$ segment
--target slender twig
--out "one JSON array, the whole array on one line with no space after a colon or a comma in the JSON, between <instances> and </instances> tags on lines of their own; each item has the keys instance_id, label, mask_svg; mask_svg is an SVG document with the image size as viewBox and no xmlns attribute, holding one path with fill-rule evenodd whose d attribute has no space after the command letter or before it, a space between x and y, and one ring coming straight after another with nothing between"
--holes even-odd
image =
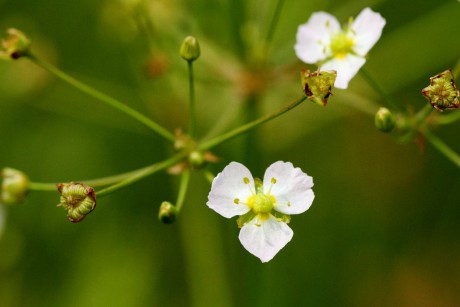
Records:
<instances>
[{"instance_id":1,"label":"slender twig","mask_svg":"<svg viewBox=\"0 0 460 307\"><path fill-rule=\"evenodd\" d=\"M360 69L360 73L363 77L374 90L382 97L389 107L390 107L396 110L400 110L401 108L400 106L393 101L393 99L381 86L371 75L364 67Z\"/></svg>"},{"instance_id":2,"label":"slender twig","mask_svg":"<svg viewBox=\"0 0 460 307\"><path fill-rule=\"evenodd\" d=\"M426 128L422 133L431 144L440 152L458 167L460 167L460 156L440 139L430 131Z\"/></svg>"},{"instance_id":3,"label":"slender twig","mask_svg":"<svg viewBox=\"0 0 460 307\"><path fill-rule=\"evenodd\" d=\"M304 96L289 104L270 114L264 116L251 122L239 127L234 129L215 138L205 142L201 143L198 147L198 149L204 151L212 148L237 136L241 135L258 126L268 121L272 120L296 107L306 100L306 96Z\"/></svg>"},{"instance_id":4,"label":"slender twig","mask_svg":"<svg viewBox=\"0 0 460 307\"><path fill-rule=\"evenodd\" d=\"M190 112L190 130L189 134L193 139L196 135L196 110L195 97L194 78L193 65L193 61L187 61L188 65L189 77L189 90Z\"/></svg>"},{"instance_id":5,"label":"slender twig","mask_svg":"<svg viewBox=\"0 0 460 307\"><path fill-rule=\"evenodd\" d=\"M175 136L170 132L139 112L129 107L118 100L107 95L83 83L68 75L51 64L44 61L32 54L28 54L27 57L33 62L57 77L85 93L111 106L128 115L147 126L167 140L171 142L175 142Z\"/></svg>"},{"instance_id":6,"label":"slender twig","mask_svg":"<svg viewBox=\"0 0 460 307\"><path fill-rule=\"evenodd\" d=\"M187 170L182 173L181 178L178 196L176 203L177 214L178 213L179 213L184 202L188 187L190 180L190 170Z\"/></svg>"}]
</instances>

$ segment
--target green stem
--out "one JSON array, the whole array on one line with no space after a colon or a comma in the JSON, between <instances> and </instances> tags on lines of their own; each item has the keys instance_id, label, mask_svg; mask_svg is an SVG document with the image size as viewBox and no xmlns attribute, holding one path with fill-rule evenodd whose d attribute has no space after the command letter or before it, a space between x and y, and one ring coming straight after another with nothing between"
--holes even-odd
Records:
<instances>
[{"instance_id":1,"label":"green stem","mask_svg":"<svg viewBox=\"0 0 460 307\"><path fill-rule=\"evenodd\" d=\"M158 124L142 114L119 101L83 83L68 75L51 64L44 61L32 54L28 54L28 58L33 62L57 77L85 93L111 106L128 115L147 126L167 140L173 143L175 142L175 136L170 132Z\"/></svg>"},{"instance_id":2,"label":"green stem","mask_svg":"<svg viewBox=\"0 0 460 307\"><path fill-rule=\"evenodd\" d=\"M411 121L410 121L405 129L406 129L410 130L408 132L396 138L400 142L406 143L404 142L412 141L417 134L420 130L420 126L424 123L425 119L430 115L433 110L433 108L430 104L426 104L423 108L418 111L413 117Z\"/></svg>"},{"instance_id":3,"label":"green stem","mask_svg":"<svg viewBox=\"0 0 460 307\"><path fill-rule=\"evenodd\" d=\"M114 184L132 176L139 172L140 172L149 167L145 167L143 168L128 172L112 176L104 177L96 179L86 180L76 180L75 182L85 183L87 185L93 187L99 187ZM56 183L31 182L29 182L29 190L38 191L56 191Z\"/></svg>"},{"instance_id":4,"label":"green stem","mask_svg":"<svg viewBox=\"0 0 460 307\"><path fill-rule=\"evenodd\" d=\"M151 165L138 171L133 175L127 178L96 193L98 197L106 196L116 191L132 184L153 174L157 172L167 168L179 162L187 156L187 153L179 153L166 160Z\"/></svg>"},{"instance_id":5,"label":"green stem","mask_svg":"<svg viewBox=\"0 0 460 307\"><path fill-rule=\"evenodd\" d=\"M305 95L297 100L289 104L270 114L264 116L258 119L248 123L240 127L234 129L210 140L202 143L197 148L202 151L208 150L220 144L240 135L245 133L254 128L266 122L276 118L301 104L301 103L307 99Z\"/></svg>"},{"instance_id":6,"label":"green stem","mask_svg":"<svg viewBox=\"0 0 460 307\"><path fill-rule=\"evenodd\" d=\"M380 85L370 74L365 68L360 68L360 73L372 88L385 100L388 106L396 110L400 110L401 109L399 105L394 102L392 98Z\"/></svg>"},{"instance_id":7,"label":"green stem","mask_svg":"<svg viewBox=\"0 0 460 307\"><path fill-rule=\"evenodd\" d=\"M279 0L277 3L275 10L275 12L272 20L271 21L268 32L267 33L266 42L267 46L272 42L275 31L279 21L283 6L285 1L283 0Z\"/></svg>"},{"instance_id":8,"label":"green stem","mask_svg":"<svg viewBox=\"0 0 460 307\"><path fill-rule=\"evenodd\" d=\"M430 143L458 167L460 167L460 156L440 139L435 135L431 133L428 129L427 129L422 132L423 134Z\"/></svg>"},{"instance_id":9,"label":"green stem","mask_svg":"<svg viewBox=\"0 0 460 307\"><path fill-rule=\"evenodd\" d=\"M444 115L442 116L438 116L436 120L436 123L443 125L448 124L450 124L456 121L460 120L460 111L457 111L457 112L449 114Z\"/></svg>"},{"instance_id":10,"label":"green stem","mask_svg":"<svg viewBox=\"0 0 460 307\"><path fill-rule=\"evenodd\" d=\"M187 170L183 172L181 176L180 186L178 196L176 203L177 214L178 213L179 213L184 202L187 190L189 185L190 179L190 170Z\"/></svg>"},{"instance_id":11,"label":"green stem","mask_svg":"<svg viewBox=\"0 0 460 307\"><path fill-rule=\"evenodd\" d=\"M195 97L194 80L193 65L193 61L187 61L188 63L189 79L189 90L190 112L190 135L193 139L196 135L196 114Z\"/></svg>"},{"instance_id":12,"label":"green stem","mask_svg":"<svg viewBox=\"0 0 460 307\"><path fill-rule=\"evenodd\" d=\"M215 177L215 176L212 172L208 170L204 170L203 173L205 177L206 180L211 184L212 184Z\"/></svg>"}]
</instances>

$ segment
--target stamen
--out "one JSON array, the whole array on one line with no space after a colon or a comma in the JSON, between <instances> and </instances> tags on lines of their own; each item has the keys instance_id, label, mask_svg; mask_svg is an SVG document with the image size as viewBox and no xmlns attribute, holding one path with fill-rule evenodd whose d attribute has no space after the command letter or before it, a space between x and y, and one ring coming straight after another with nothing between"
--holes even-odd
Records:
<instances>
[{"instance_id":1,"label":"stamen","mask_svg":"<svg viewBox=\"0 0 460 307\"><path fill-rule=\"evenodd\" d=\"M277 181L273 176L271 179L271 184L267 192L267 195L270 195L273 185L277 183Z\"/></svg>"},{"instance_id":2,"label":"stamen","mask_svg":"<svg viewBox=\"0 0 460 307\"><path fill-rule=\"evenodd\" d=\"M241 201L237 198L235 198L234 201L235 204L239 204L240 202Z\"/></svg>"},{"instance_id":3,"label":"stamen","mask_svg":"<svg viewBox=\"0 0 460 307\"><path fill-rule=\"evenodd\" d=\"M245 184L249 184L250 183L250 179L246 177L245 178L244 176L243 181Z\"/></svg>"},{"instance_id":4,"label":"stamen","mask_svg":"<svg viewBox=\"0 0 460 307\"><path fill-rule=\"evenodd\" d=\"M244 184L247 184L252 195L255 195L255 193L253 189L249 183L250 183L250 179L248 177L244 177L243 180Z\"/></svg>"}]
</instances>

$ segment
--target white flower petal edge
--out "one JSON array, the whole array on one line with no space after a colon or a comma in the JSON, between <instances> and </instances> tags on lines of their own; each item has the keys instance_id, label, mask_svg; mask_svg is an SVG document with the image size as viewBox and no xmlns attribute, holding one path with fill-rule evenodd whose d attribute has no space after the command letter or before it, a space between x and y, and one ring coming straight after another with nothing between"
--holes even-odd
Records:
<instances>
[{"instance_id":1,"label":"white flower petal edge","mask_svg":"<svg viewBox=\"0 0 460 307\"><path fill-rule=\"evenodd\" d=\"M257 218L255 218L243 227L242 228L239 235L239 239L246 250L257 257L263 262L268 262L293 238L293 231L286 223L277 221L274 217L270 216L269 220L262 221Z\"/></svg>"},{"instance_id":2,"label":"white flower petal edge","mask_svg":"<svg viewBox=\"0 0 460 307\"><path fill-rule=\"evenodd\" d=\"M353 51L362 56L366 55L379 39L381 37L382 31L386 23L386 21L380 14L373 11L369 8L364 8L351 25L351 29L355 32L355 37Z\"/></svg>"},{"instance_id":3,"label":"white flower petal edge","mask_svg":"<svg viewBox=\"0 0 460 307\"><path fill-rule=\"evenodd\" d=\"M278 161L269 166L266 170L263 181L265 194L270 190L270 194L276 198L277 203L274 209L279 212L286 214L299 214L304 212L309 209L314 199L314 194L311 188L313 187L313 178L304 173L300 168L294 168L293 164L289 162ZM276 179L276 183L272 184L272 178Z\"/></svg>"},{"instance_id":4,"label":"white flower petal edge","mask_svg":"<svg viewBox=\"0 0 460 307\"><path fill-rule=\"evenodd\" d=\"M364 64L366 60L365 58L356 56L349 53L345 58L342 59L334 58L327 62L323 65L321 67L322 70L337 70L337 77L334 85L336 88L345 89L347 88L350 81Z\"/></svg>"},{"instance_id":5,"label":"white flower petal edge","mask_svg":"<svg viewBox=\"0 0 460 307\"><path fill-rule=\"evenodd\" d=\"M254 180L252 175L248 169L242 164L236 162L232 162L226 166L222 172L217 175L213 181L210 193L209 192L207 206L226 218L230 218L234 216L246 214L251 209L243 204L235 204L234 200L237 198L246 201L251 194L250 189L254 190ZM245 177L249 179L249 183L245 185L244 180Z\"/></svg>"},{"instance_id":6,"label":"white flower petal edge","mask_svg":"<svg viewBox=\"0 0 460 307\"><path fill-rule=\"evenodd\" d=\"M333 16L325 12L318 12L312 14L307 23L300 25L296 35L296 44L294 47L297 57L306 63L314 64L325 59L330 55L330 42L332 34L340 31L340 25L337 19Z\"/></svg>"}]
</instances>

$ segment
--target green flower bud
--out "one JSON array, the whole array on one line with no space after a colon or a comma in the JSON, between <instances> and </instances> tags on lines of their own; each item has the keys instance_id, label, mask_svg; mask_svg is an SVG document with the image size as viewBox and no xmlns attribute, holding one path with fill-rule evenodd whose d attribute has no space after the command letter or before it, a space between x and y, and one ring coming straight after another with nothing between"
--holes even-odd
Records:
<instances>
[{"instance_id":1,"label":"green flower bud","mask_svg":"<svg viewBox=\"0 0 460 307\"><path fill-rule=\"evenodd\" d=\"M82 183L69 182L71 183L61 183L57 184L57 188L59 193L61 194L60 201L58 205L64 207L67 211L68 215L68 219L72 222L79 222L83 220L87 215L95 209L96 205L96 197L94 189Z\"/></svg>"},{"instance_id":2,"label":"green flower bud","mask_svg":"<svg viewBox=\"0 0 460 307\"><path fill-rule=\"evenodd\" d=\"M18 30L13 28L7 30L8 36L1 41L0 54L0 58L9 59L17 59L28 54L30 46L30 41L25 34Z\"/></svg>"},{"instance_id":3,"label":"green flower bud","mask_svg":"<svg viewBox=\"0 0 460 307\"><path fill-rule=\"evenodd\" d=\"M376 128L383 132L388 132L392 130L395 126L395 118L393 114L386 108L381 107L375 115L375 119L374 120Z\"/></svg>"},{"instance_id":4,"label":"green flower bud","mask_svg":"<svg viewBox=\"0 0 460 307\"><path fill-rule=\"evenodd\" d=\"M1 186L1 190L0 203L9 204L17 204L23 202L25 198L28 191L29 181L28 177L20 171L12 168L4 168L0 173L0 178L2 179Z\"/></svg>"},{"instance_id":5,"label":"green flower bud","mask_svg":"<svg viewBox=\"0 0 460 307\"><path fill-rule=\"evenodd\" d=\"M200 55L200 47L198 41L195 37L191 36L187 36L184 40L181 46L180 51L180 56L187 61L191 62L192 61L196 60Z\"/></svg>"},{"instance_id":6,"label":"green flower bud","mask_svg":"<svg viewBox=\"0 0 460 307\"><path fill-rule=\"evenodd\" d=\"M459 93L454 82L454 78L451 70L449 69L433 77L430 77L430 85L422 90L422 94L427 98L432 106L436 109L441 112L446 109L457 109L459 106Z\"/></svg>"},{"instance_id":7,"label":"green flower bud","mask_svg":"<svg viewBox=\"0 0 460 307\"><path fill-rule=\"evenodd\" d=\"M329 96L332 95L331 89L335 82L337 74L336 70L326 71L322 71L318 70L314 72L310 72L309 70L301 70L301 80L303 89L308 99L314 102L323 106L327 104Z\"/></svg>"},{"instance_id":8,"label":"green flower bud","mask_svg":"<svg viewBox=\"0 0 460 307\"><path fill-rule=\"evenodd\" d=\"M177 210L175 206L170 203L171 202L164 201L161 205L159 210L159 214L158 217L160 221L166 224L170 224L174 222L176 218L177 214Z\"/></svg>"},{"instance_id":9,"label":"green flower bud","mask_svg":"<svg viewBox=\"0 0 460 307\"><path fill-rule=\"evenodd\" d=\"M199 151L197 151L195 150L190 153L188 157L189 165L190 163L191 168L197 170L197 169L201 169L206 163L207 162L205 156L206 155Z\"/></svg>"}]
</instances>

